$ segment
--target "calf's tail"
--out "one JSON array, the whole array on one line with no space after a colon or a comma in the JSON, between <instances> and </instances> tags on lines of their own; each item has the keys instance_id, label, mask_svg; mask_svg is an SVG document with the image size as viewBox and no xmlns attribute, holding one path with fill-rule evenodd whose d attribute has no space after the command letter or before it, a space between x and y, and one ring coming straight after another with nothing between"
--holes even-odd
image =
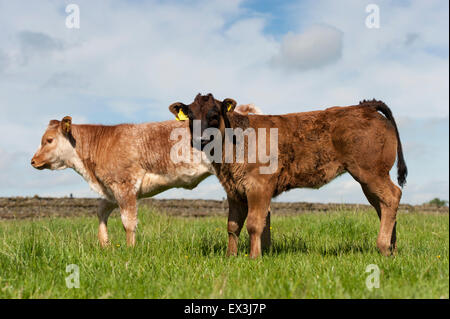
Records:
<instances>
[{"instance_id":1,"label":"calf's tail","mask_svg":"<svg viewBox=\"0 0 450 319\"><path fill-rule=\"evenodd\" d=\"M402 146L398 129L394 118L392 112L388 106L384 102L373 99L372 101L367 101L365 100L359 103L361 104L365 104L369 105L373 107L378 111L382 113L391 123L395 129L397 140L397 177L399 185L402 187L406 184L406 179L408 172L403 153Z\"/></svg>"}]
</instances>

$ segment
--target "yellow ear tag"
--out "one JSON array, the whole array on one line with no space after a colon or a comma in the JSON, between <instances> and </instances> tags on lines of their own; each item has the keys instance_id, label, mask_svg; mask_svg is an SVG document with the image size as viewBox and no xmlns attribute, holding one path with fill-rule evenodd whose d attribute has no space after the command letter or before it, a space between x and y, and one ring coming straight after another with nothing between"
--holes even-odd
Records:
<instances>
[{"instance_id":1,"label":"yellow ear tag","mask_svg":"<svg viewBox=\"0 0 450 319\"><path fill-rule=\"evenodd\" d=\"M178 113L178 115L176 119L176 120L180 121L184 121L190 119L183 113L184 112L180 109Z\"/></svg>"},{"instance_id":2,"label":"yellow ear tag","mask_svg":"<svg viewBox=\"0 0 450 319\"><path fill-rule=\"evenodd\" d=\"M228 106L227 111L228 113L230 111L232 107L232 103L231 102Z\"/></svg>"}]
</instances>

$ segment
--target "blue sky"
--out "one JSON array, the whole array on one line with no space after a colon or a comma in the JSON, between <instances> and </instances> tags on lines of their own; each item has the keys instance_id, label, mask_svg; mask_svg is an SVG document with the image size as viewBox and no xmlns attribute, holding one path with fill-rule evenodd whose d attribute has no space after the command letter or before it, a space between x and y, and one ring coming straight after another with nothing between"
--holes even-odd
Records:
<instances>
[{"instance_id":1,"label":"blue sky","mask_svg":"<svg viewBox=\"0 0 450 319\"><path fill-rule=\"evenodd\" d=\"M0 0L0 157L0 196L68 196L97 196L74 171L36 171L28 164L50 119L71 115L75 123L102 123L106 124L168 120L171 116L166 107L175 101L190 102L198 92L212 93L218 98L232 97L240 103L254 103L266 113L276 114L314 110L336 105L351 105L368 98L381 99L390 106L398 123L410 174L404 191L403 202L418 204L436 197L448 199L449 187L449 73L449 32L448 1L365 1L355 0L333 1L120 1L32 1L24 2ZM366 202L358 184L349 176L343 176L319 190L293 190L278 197L277 201ZM159 194L158 198L221 198L226 195L215 177L210 177L192 191L175 189ZM80 8L80 29L66 29L65 24L65 5L76 2ZM370 29L365 26L366 6L371 2L380 7L380 29ZM396 181L396 172L392 170L392 178Z\"/></svg>"}]
</instances>

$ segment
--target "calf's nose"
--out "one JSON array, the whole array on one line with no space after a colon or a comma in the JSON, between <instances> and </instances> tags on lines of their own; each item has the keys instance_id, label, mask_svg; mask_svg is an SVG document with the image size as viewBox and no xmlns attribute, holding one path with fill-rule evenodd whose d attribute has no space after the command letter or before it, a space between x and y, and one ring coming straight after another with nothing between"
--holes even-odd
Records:
<instances>
[{"instance_id":1,"label":"calf's nose","mask_svg":"<svg viewBox=\"0 0 450 319\"><path fill-rule=\"evenodd\" d=\"M31 164L34 168L34 166L36 163L33 157L31 160Z\"/></svg>"}]
</instances>

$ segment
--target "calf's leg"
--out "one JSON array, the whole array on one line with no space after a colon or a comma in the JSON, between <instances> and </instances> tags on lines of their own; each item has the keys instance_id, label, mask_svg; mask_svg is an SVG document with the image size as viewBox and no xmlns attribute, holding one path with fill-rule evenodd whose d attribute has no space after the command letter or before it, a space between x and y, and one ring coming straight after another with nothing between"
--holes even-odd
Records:
<instances>
[{"instance_id":1,"label":"calf's leg","mask_svg":"<svg viewBox=\"0 0 450 319\"><path fill-rule=\"evenodd\" d=\"M270 206L269 208L266 217L265 223L263 231L261 235L261 248L263 252L269 250L271 245L271 238L270 219L271 215Z\"/></svg>"},{"instance_id":2,"label":"calf's leg","mask_svg":"<svg viewBox=\"0 0 450 319\"><path fill-rule=\"evenodd\" d=\"M247 228L250 238L250 258L256 258L261 256L261 236L266 225L266 219L270 203L271 197L266 194L262 192L258 193L247 193L248 207Z\"/></svg>"},{"instance_id":3,"label":"calf's leg","mask_svg":"<svg viewBox=\"0 0 450 319\"><path fill-rule=\"evenodd\" d=\"M132 191L133 187L131 186L125 189L122 185L122 188L115 193L118 203L120 210L121 218L124 229L126 232L126 240L128 246L135 246L135 233L138 221L137 216L137 198L136 194Z\"/></svg>"},{"instance_id":4,"label":"calf's leg","mask_svg":"<svg viewBox=\"0 0 450 319\"><path fill-rule=\"evenodd\" d=\"M138 221L137 218L137 206L136 199L130 200L126 208L121 209L121 217L123 226L126 232L126 238L127 246L131 247L135 246L135 234Z\"/></svg>"},{"instance_id":5,"label":"calf's leg","mask_svg":"<svg viewBox=\"0 0 450 319\"><path fill-rule=\"evenodd\" d=\"M244 223L247 216L248 208L247 203L243 203L232 199L228 197L229 210L228 221L227 229L229 238L228 243L227 256L236 256L238 248L238 241L240 233Z\"/></svg>"},{"instance_id":6,"label":"calf's leg","mask_svg":"<svg viewBox=\"0 0 450 319\"><path fill-rule=\"evenodd\" d=\"M228 223L228 227L227 225L229 239L228 243L227 256L237 256L238 244L239 236L248 213L248 206L246 202L241 202L233 200L228 197L229 208ZM263 231L261 235L261 247L262 251L268 250L271 244L270 225L270 207L266 217L266 222Z\"/></svg>"},{"instance_id":7,"label":"calf's leg","mask_svg":"<svg viewBox=\"0 0 450 319\"><path fill-rule=\"evenodd\" d=\"M397 249L396 234L396 215L402 192L390 179L389 175L382 177L374 176L366 179L365 183L361 183L364 193L371 204L377 211L380 221L380 229L377 241L377 246L381 254L388 256L396 253Z\"/></svg>"},{"instance_id":8,"label":"calf's leg","mask_svg":"<svg viewBox=\"0 0 450 319\"><path fill-rule=\"evenodd\" d=\"M101 199L99 203L97 213L99 221L98 237L101 247L105 247L109 245L109 242L107 230L107 222L109 217L111 213L117 206L117 204L111 202L104 199Z\"/></svg>"}]
</instances>

